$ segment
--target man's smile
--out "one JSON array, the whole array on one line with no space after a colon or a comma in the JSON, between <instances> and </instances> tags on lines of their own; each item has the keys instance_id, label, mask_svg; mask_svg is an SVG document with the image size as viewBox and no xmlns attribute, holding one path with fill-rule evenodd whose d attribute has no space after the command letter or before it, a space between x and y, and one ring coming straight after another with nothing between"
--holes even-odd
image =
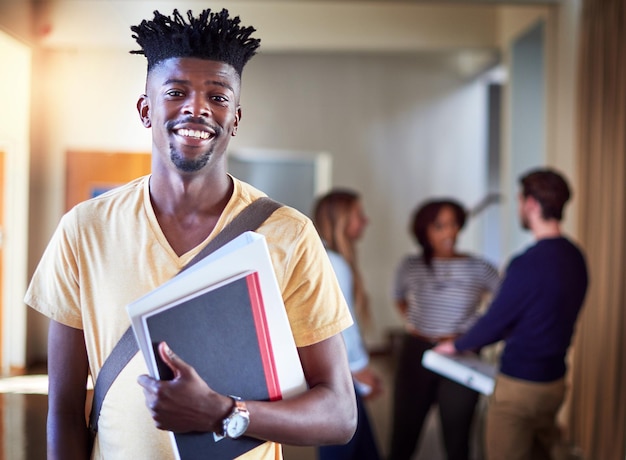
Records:
<instances>
[{"instance_id":1,"label":"man's smile","mask_svg":"<svg viewBox=\"0 0 626 460\"><path fill-rule=\"evenodd\" d=\"M174 131L178 135L184 137L195 139L200 139L205 140L211 138L214 134L208 131L202 130L198 130L182 128Z\"/></svg>"}]
</instances>

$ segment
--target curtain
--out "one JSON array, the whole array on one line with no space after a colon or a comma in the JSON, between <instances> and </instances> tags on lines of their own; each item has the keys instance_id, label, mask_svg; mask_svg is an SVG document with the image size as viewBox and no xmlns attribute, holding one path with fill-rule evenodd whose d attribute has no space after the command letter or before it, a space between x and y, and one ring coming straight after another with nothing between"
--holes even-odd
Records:
<instances>
[{"instance_id":1,"label":"curtain","mask_svg":"<svg viewBox=\"0 0 626 460\"><path fill-rule=\"evenodd\" d=\"M574 342L571 403L569 415L568 433L570 442L580 447L586 460L624 460L626 453L626 157L626 0L584 0L581 19L580 66L578 95L577 136L579 185L574 192L580 208L579 236L587 257L590 275L590 285Z\"/></svg>"}]
</instances>

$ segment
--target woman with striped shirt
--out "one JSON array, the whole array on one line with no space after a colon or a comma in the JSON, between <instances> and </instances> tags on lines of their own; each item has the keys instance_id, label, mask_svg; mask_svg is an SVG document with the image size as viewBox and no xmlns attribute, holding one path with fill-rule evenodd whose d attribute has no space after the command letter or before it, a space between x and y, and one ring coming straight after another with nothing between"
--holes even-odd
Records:
<instances>
[{"instance_id":1,"label":"woman with striped shirt","mask_svg":"<svg viewBox=\"0 0 626 460\"><path fill-rule=\"evenodd\" d=\"M407 255L400 263L396 273L394 294L397 307L405 321L406 330L398 359L395 380L393 419L390 453L390 460L410 460L417 447L424 420L433 404L438 405L447 460L468 460L470 448L470 431L475 408L479 395L474 391L425 369L421 364L423 353L442 340L455 337L467 331L476 321L485 296L494 293L500 281L497 269L483 259L456 251L456 239L466 220L466 212L460 204L452 200L438 200L425 203L414 214L411 231L423 250L419 255Z\"/></svg>"}]
</instances>

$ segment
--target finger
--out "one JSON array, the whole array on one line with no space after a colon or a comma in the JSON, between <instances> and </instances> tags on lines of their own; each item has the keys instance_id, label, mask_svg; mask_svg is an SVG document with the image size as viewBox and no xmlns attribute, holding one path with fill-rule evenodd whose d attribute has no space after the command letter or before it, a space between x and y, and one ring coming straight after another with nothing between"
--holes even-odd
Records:
<instances>
[{"instance_id":1,"label":"finger","mask_svg":"<svg viewBox=\"0 0 626 460\"><path fill-rule=\"evenodd\" d=\"M140 375L137 379L137 381L143 388L148 389L152 386L154 379L153 380L150 376L143 374L145 375Z\"/></svg>"},{"instance_id":2,"label":"finger","mask_svg":"<svg viewBox=\"0 0 626 460\"><path fill-rule=\"evenodd\" d=\"M188 371L189 365L183 361L180 357L173 352L166 342L161 342L159 345L159 353L161 357L164 362L172 371L174 375L174 378L178 378Z\"/></svg>"}]
</instances>

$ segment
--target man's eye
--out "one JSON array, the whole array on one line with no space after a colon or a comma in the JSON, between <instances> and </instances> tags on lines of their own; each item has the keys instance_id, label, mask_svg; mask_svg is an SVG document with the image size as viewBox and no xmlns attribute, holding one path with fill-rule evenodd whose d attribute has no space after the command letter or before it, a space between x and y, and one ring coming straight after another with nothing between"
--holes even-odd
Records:
<instances>
[{"instance_id":1,"label":"man's eye","mask_svg":"<svg viewBox=\"0 0 626 460\"><path fill-rule=\"evenodd\" d=\"M179 97L183 96L183 92L179 90L170 90L166 92L167 95L171 97Z\"/></svg>"},{"instance_id":2,"label":"man's eye","mask_svg":"<svg viewBox=\"0 0 626 460\"><path fill-rule=\"evenodd\" d=\"M211 97L211 99L215 101L220 103L224 103L228 102L228 98L225 97L220 95L216 95Z\"/></svg>"}]
</instances>

